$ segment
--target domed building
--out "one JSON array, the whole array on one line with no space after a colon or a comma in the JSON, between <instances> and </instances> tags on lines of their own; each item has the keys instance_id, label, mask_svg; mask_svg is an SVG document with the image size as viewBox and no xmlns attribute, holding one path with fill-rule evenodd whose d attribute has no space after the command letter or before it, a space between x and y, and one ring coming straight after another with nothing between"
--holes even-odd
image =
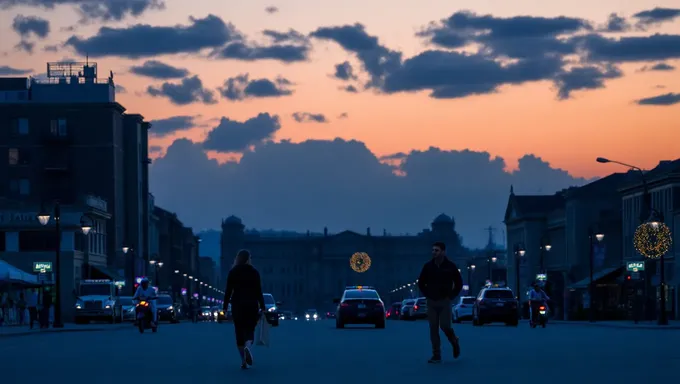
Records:
<instances>
[{"instance_id":1,"label":"domed building","mask_svg":"<svg viewBox=\"0 0 680 384\"><path fill-rule=\"evenodd\" d=\"M261 273L264 292L273 294L288 310L304 310L311 307L326 312L333 307L333 299L339 297L347 285L369 285L377 288L386 301L390 290L416 280L424 263L431 258L431 244L436 241L443 241L447 246L447 255L457 264L464 265L467 254L461 246L459 234L455 231L455 220L443 212L433 220L429 228L416 235L390 235L386 230L375 236L368 227L364 234L348 231L332 234L325 227L322 233L287 233L247 230L241 218L230 216L222 221L221 248L221 276L225 280L236 254L241 249L249 249L253 254L253 263ZM371 266L366 272L358 273L351 268L349 261L355 252L365 252L371 259Z\"/></svg>"}]
</instances>

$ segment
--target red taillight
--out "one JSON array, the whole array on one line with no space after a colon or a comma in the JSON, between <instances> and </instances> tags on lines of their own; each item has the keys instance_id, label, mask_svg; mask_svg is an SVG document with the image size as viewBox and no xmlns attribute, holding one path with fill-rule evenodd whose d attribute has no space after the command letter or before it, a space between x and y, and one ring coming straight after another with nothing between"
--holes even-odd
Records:
<instances>
[{"instance_id":1,"label":"red taillight","mask_svg":"<svg viewBox=\"0 0 680 384\"><path fill-rule=\"evenodd\" d=\"M348 307L349 305L348 303L344 302L342 304L341 302L341 307Z\"/></svg>"},{"instance_id":2,"label":"red taillight","mask_svg":"<svg viewBox=\"0 0 680 384\"><path fill-rule=\"evenodd\" d=\"M545 310L545 306L541 306L540 305L539 310Z\"/></svg>"},{"instance_id":3,"label":"red taillight","mask_svg":"<svg viewBox=\"0 0 680 384\"><path fill-rule=\"evenodd\" d=\"M417 311L419 307L418 305L414 305L413 309L414 307L414 311L415 309Z\"/></svg>"}]
</instances>

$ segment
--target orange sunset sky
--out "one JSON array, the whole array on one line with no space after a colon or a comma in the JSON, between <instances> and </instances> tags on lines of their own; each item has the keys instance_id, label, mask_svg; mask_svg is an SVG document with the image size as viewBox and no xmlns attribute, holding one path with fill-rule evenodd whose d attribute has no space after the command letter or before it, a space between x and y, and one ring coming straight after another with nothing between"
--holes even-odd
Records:
<instances>
[{"instance_id":1,"label":"orange sunset sky","mask_svg":"<svg viewBox=\"0 0 680 384\"><path fill-rule=\"evenodd\" d=\"M435 146L445 149L469 149L486 151L506 159L510 168L515 167L517 159L526 153L536 154L556 167L566 169L575 176L590 177L603 175L621 169L595 164L594 157L604 156L651 168L660 160L677 158L680 153L680 104L657 106L637 106L636 100L680 91L679 71L641 71L646 62L621 63L622 77L606 80L604 88L575 91L570 99L558 101L554 84L544 81L501 87L497 93L450 99L432 99L427 91L386 95L370 90L352 94L340 90L341 83L332 77L333 65L347 60L360 69L355 56L333 42L315 40L309 61L289 64L273 61L254 61L216 60L197 53L159 56L152 58L199 75L206 88L215 89L227 78L246 73L255 78L285 77L294 83L294 94L288 97L230 101L218 97L219 102L211 105L191 104L177 107L164 98L147 96L144 92L149 85L157 85L162 82L134 75L127 70L149 58L96 57L101 78L113 70L116 81L128 91L116 97L130 112L140 113L150 120L180 115L199 115L207 125L151 141L153 145L168 146L177 136L199 141L216 122L210 120L224 116L241 122L264 112L281 115L282 128L274 138L292 140L345 138L361 140L378 156ZM460 1L428 0L417 6L411 1L366 1L348 0L341 2L301 0L275 1L244 0L224 1L200 0L167 0L165 10L151 10L140 15L106 23L110 27L123 27L135 24L166 25L189 24L188 16L200 18L213 14L232 24L252 41L263 41L262 29L287 30L291 28L306 34L322 26L362 23L369 34L377 36L381 45L402 52L405 59L427 49L425 42L414 34L429 23L443 19L458 11L464 10L501 17L524 15L553 17L562 15L587 19L598 25L604 24L612 12L624 17L656 7L679 8L676 0L638 1L603 0L597 1L574 0L569 2L515 0ZM95 35L104 22L79 23L79 14L67 4L53 9L18 7L0 8L0 25L11 26L15 15L36 16L50 20L50 34L46 38L32 40L36 45L32 55L15 47L21 40L20 36L3 26L0 42L0 66L31 70L33 74L45 73L45 62L65 59L85 60L66 45L55 52L45 52L42 47L62 43L74 34L83 38ZM680 18L623 34L610 33L607 37L680 34ZM298 123L290 117L293 112L324 113L331 121L327 124ZM680 66L679 60L660 60L672 66ZM265 12L267 6L278 7L278 13ZM337 118L345 112L349 118Z\"/></svg>"}]
</instances>

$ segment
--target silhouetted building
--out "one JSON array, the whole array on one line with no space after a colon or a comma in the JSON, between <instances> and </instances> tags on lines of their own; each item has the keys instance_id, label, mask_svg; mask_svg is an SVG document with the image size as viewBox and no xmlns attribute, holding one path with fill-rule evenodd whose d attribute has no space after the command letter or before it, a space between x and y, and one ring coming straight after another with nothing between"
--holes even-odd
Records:
<instances>
[{"instance_id":1,"label":"silhouetted building","mask_svg":"<svg viewBox=\"0 0 680 384\"><path fill-rule=\"evenodd\" d=\"M14 200L33 203L38 207L42 202L50 209L56 199L65 204L75 204L85 195L99 196L106 201L111 218L106 225L106 247L107 263L115 272L114 280L124 276L130 288L134 276L146 272L142 269L148 259L144 225L148 223L146 207L148 194L147 153L147 125L139 115L125 115L125 108L115 101L115 87L112 74L108 79L97 79L97 63L47 63L47 79L0 78L0 144L8 150L8 162L0 162L0 177L6 182L0 187L1 195ZM125 257L122 251L123 244L133 248L133 252Z\"/></svg>"},{"instance_id":2,"label":"silhouetted building","mask_svg":"<svg viewBox=\"0 0 680 384\"><path fill-rule=\"evenodd\" d=\"M239 218L232 216L222 221L221 256L222 279L226 277L238 250L249 249L253 255L253 263L260 271L265 291L273 294L277 300L284 302L283 306L292 310L315 308L321 311L331 309L333 299L339 297L347 285L370 285L376 287L388 302L390 290L416 280L423 264L431 258L431 246L434 241L446 242L448 256L459 265L464 265L467 254L461 246L459 236L455 230L455 221L443 213L431 223L431 229L412 236L392 236L385 233L377 236L371 234L370 228L363 234L347 231L331 235L326 228L322 235L309 234L292 237L270 237L254 231L245 231L245 226ZM349 260L355 252L366 252L371 259L371 267L364 273L355 272L350 266Z\"/></svg>"}]
</instances>

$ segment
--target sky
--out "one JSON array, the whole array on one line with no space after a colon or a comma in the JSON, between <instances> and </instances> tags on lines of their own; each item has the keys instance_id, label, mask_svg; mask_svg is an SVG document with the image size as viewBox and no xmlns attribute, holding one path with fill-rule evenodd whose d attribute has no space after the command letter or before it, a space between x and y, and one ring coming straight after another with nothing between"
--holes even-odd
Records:
<instances>
[{"instance_id":1,"label":"sky","mask_svg":"<svg viewBox=\"0 0 680 384\"><path fill-rule=\"evenodd\" d=\"M158 204L177 213L185 223L199 229L219 227L220 219L234 213L249 227L340 232L348 230L415 234L441 212L454 216L465 245L482 246L486 240L485 226L497 227L497 241L502 242L502 220L511 184L517 193L548 194L625 168L593 161L600 155L650 169L662 160L679 158L680 75L680 7L676 0L652 1L576 0L564 3L517 0L458 1L430 0L416 7L412 1L329 1L97 0L0 0L0 75L44 76L47 61L72 60L98 62L99 78L114 72L118 103L151 121L151 188Z\"/></svg>"}]
</instances>

